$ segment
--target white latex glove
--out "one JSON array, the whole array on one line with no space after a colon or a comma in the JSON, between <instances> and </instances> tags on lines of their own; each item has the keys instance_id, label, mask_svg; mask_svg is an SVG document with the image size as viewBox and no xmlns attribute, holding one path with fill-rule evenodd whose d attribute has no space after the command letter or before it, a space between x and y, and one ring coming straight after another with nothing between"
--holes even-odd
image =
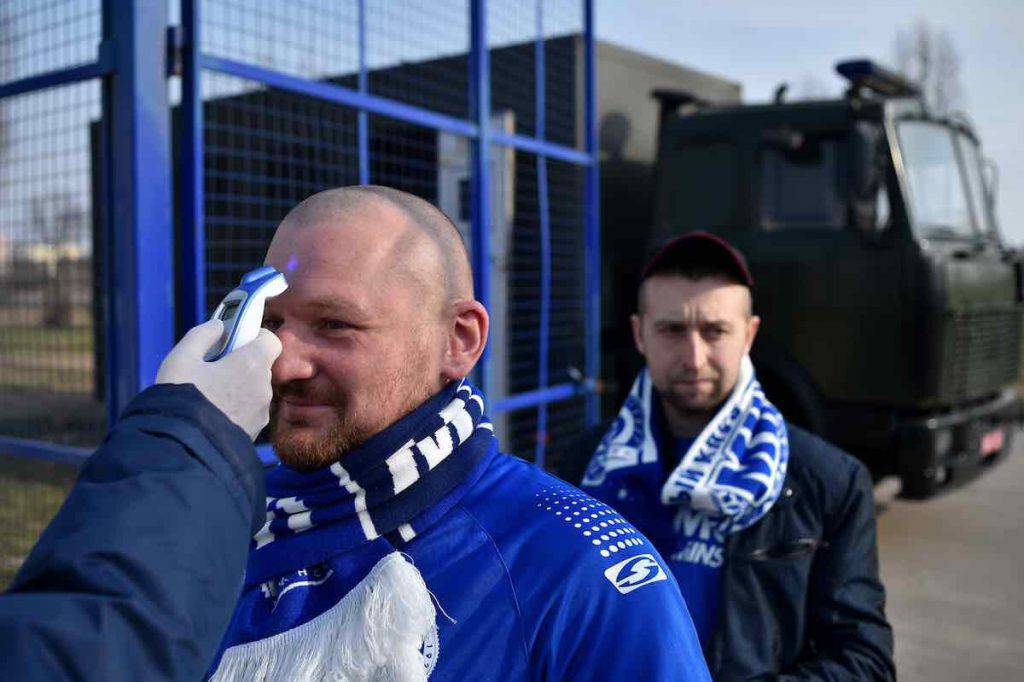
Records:
<instances>
[{"instance_id":1,"label":"white latex glove","mask_svg":"<svg viewBox=\"0 0 1024 682\"><path fill-rule=\"evenodd\" d=\"M219 320L210 320L191 329L164 359L158 371L155 383L194 384L203 395L254 440L269 421L269 409L272 396L271 379L271 367L281 352L281 343L273 333L262 328L256 339L214 362L206 362L203 357L219 338L224 324Z\"/></svg>"}]
</instances>

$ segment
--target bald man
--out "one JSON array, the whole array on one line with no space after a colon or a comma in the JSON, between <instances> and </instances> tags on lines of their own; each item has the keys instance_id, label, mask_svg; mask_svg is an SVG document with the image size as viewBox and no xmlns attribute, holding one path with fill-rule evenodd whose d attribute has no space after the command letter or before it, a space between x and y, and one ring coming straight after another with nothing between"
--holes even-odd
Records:
<instances>
[{"instance_id":1,"label":"bald man","mask_svg":"<svg viewBox=\"0 0 1024 682\"><path fill-rule=\"evenodd\" d=\"M480 392L465 380L484 350L488 328L487 310L473 298L471 268L458 230L442 212L417 197L386 187L366 186L329 190L303 201L280 223L265 260L287 274L289 290L268 302L264 324L281 340L282 352L273 368L272 441L282 463L267 475L267 522L253 540L243 593L211 675L218 680L490 680L494 679L597 680L708 680L705 663L677 585L650 543L614 511L526 462L500 453Z\"/></svg>"}]
</instances>

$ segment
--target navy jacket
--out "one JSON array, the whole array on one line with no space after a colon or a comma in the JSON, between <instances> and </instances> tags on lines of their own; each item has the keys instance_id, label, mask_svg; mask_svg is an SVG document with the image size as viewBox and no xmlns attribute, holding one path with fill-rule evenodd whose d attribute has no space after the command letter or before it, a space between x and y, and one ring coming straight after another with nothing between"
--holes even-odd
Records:
<instances>
[{"instance_id":1,"label":"navy jacket","mask_svg":"<svg viewBox=\"0 0 1024 682\"><path fill-rule=\"evenodd\" d=\"M782 680L894 680L893 635L884 613L885 593L878 574L876 527L871 479L865 467L853 457L795 425L789 424L790 458L782 495L762 521L727 540L720 619L707 657L715 680L748 679L777 672Z\"/></svg>"},{"instance_id":2,"label":"navy jacket","mask_svg":"<svg viewBox=\"0 0 1024 682\"><path fill-rule=\"evenodd\" d=\"M865 467L851 456L801 428L788 423L790 457L782 494L765 517L754 525L727 538L717 625L705 654L713 680L894 680L892 632L884 613L885 592L878 575L876 528L871 480ZM632 489L609 502L646 534L666 558L675 539L664 535L670 525L652 516L652 510L663 508Z\"/></svg>"},{"instance_id":3,"label":"navy jacket","mask_svg":"<svg viewBox=\"0 0 1024 682\"><path fill-rule=\"evenodd\" d=\"M214 655L240 593L250 537L263 521L265 500L262 470L248 437L191 385L156 385L133 399L98 451L87 461L67 500L35 546L7 592L0 599L0 661L5 679L31 680L70 679L87 680L155 679L196 680L202 677Z\"/></svg>"}]
</instances>

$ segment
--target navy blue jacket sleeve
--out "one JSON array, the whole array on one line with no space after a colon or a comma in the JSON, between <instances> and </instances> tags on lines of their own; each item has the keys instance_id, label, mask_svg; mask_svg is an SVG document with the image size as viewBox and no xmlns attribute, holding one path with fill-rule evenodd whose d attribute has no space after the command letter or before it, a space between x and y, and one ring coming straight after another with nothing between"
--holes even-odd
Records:
<instances>
[{"instance_id":1,"label":"navy blue jacket sleeve","mask_svg":"<svg viewBox=\"0 0 1024 682\"><path fill-rule=\"evenodd\" d=\"M201 680L218 646L241 589L250 538L264 519L265 501L261 466L246 435L191 385L157 385L137 396L87 463L58 514L43 533L7 592L0 599L0 654L5 676L11 679L156 679Z\"/></svg>"}]
</instances>

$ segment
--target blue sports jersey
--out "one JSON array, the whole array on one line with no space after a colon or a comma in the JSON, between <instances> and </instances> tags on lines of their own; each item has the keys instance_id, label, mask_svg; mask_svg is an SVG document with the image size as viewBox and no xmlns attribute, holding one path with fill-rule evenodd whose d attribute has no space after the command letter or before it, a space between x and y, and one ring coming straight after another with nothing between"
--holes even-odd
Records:
<instances>
[{"instance_id":1,"label":"blue sports jersey","mask_svg":"<svg viewBox=\"0 0 1024 682\"><path fill-rule=\"evenodd\" d=\"M699 642L676 583L651 543L615 511L532 465L490 449L463 484L437 504L448 511L406 543L393 536L377 538L378 552L361 563L338 555L297 575L283 576L270 588L246 589L233 619L227 646L241 646L270 637L292 623L316 618L318 606L332 604L365 575L375 558L398 548L417 567L438 604L437 635L424 646L431 680L709 680Z\"/></svg>"}]
</instances>

